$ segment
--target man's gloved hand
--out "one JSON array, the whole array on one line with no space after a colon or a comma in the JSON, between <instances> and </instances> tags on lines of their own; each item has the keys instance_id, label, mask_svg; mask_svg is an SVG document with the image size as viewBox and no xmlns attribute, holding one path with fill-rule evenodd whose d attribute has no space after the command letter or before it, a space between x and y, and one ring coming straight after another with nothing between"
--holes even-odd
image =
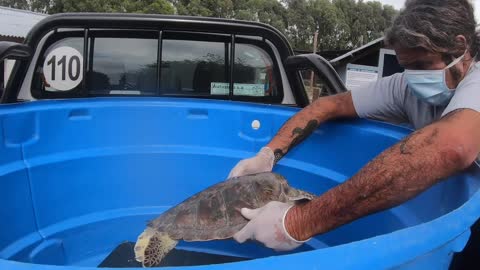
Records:
<instances>
[{"instance_id":1,"label":"man's gloved hand","mask_svg":"<svg viewBox=\"0 0 480 270\"><path fill-rule=\"evenodd\" d=\"M237 242L242 243L249 239L256 240L262 243L267 247L279 251L287 251L295 249L307 241L298 241L291 237L287 231L284 224L286 215L288 211L293 205L281 202L273 201L260 208L251 210L252 209L242 208L241 212L244 217L250 220L240 231L236 233L233 237Z\"/></svg>"},{"instance_id":2,"label":"man's gloved hand","mask_svg":"<svg viewBox=\"0 0 480 270\"><path fill-rule=\"evenodd\" d=\"M263 147L257 154L257 155L251 158L241 160L237 164L231 171L228 178L258 173L265 172L269 172L272 170L274 163L274 159L275 159L273 151L268 147Z\"/></svg>"}]
</instances>

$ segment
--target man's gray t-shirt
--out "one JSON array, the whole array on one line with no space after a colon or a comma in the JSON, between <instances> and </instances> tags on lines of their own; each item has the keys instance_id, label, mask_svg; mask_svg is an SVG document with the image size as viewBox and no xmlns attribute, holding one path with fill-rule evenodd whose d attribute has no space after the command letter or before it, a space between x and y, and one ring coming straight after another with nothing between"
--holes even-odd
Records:
<instances>
[{"instance_id":1,"label":"man's gray t-shirt","mask_svg":"<svg viewBox=\"0 0 480 270\"><path fill-rule=\"evenodd\" d=\"M388 77L383 78L363 88L353 89L351 92L354 106L357 113L360 117L383 121L398 124L410 124L416 129L420 129L439 119L445 115L457 109L471 109L480 112L480 61L472 65L464 79L460 83L456 89L453 96L448 105L442 106L433 106L427 103L423 102L414 95L408 87L403 73L398 73Z\"/></svg>"}]
</instances>

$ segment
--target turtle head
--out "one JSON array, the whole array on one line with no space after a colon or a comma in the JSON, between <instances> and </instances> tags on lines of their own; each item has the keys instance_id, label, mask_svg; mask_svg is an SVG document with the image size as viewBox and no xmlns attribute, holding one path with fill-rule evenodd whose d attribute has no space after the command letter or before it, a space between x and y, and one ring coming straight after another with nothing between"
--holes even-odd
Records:
<instances>
[{"instance_id":1,"label":"turtle head","mask_svg":"<svg viewBox=\"0 0 480 270\"><path fill-rule=\"evenodd\" d=\"M299 203L312 200L316 197L315 195L305 191L294 188L288 185L283 185L283 190L288 201L299 202Z\"/></svg>"},{"instance_id":2,"label":"turtle head","mask_svg":"<svg viewBox=\"0 0 480 270\"><path fill-rule=\"evenodd\" d=\"M134 248L135 254L135 259L139 262L141 262L143 267L149 267L158 266L163 258L165 257L170 250L174 248L177 243L177 241L170 238L168 234L159 232L152 228L148 227L138 238Z\"/></svg>"}]
</instances>

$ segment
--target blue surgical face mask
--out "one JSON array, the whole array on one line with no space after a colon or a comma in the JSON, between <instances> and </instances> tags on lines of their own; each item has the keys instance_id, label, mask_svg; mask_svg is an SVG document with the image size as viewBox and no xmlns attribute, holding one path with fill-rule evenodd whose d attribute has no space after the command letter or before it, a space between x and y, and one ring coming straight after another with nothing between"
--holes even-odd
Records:
<instances>
[{"instance_id":1,"label":"blue surgical face mask","mask_svg":"<svg viewBox=\"0 0 480 270\"><path fill-rule=\"evenodd\" d=\"M446 105L450 101L454 94L454 89L449 89L446 83L446 71L461 61L465 57L465 52L463 55L456 59L446 67L440 70L405 70L405 77L408 85L412 92L421 100L429 104L437 106Z\"/></svg>"}]
</instances>

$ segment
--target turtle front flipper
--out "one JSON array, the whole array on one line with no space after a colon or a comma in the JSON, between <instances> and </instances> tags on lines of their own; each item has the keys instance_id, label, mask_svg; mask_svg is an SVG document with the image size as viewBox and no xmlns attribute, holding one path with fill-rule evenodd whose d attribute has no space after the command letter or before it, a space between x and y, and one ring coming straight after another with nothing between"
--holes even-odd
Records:
<instances>
[{"instance_id":1,"label":"turtle front flipper","mask_svg":"<svg viewBox=\"0 0 480 270\"><path fill-rule=\"evenodd\" d=\"M169 237L167 233L159 232L151 227L147 227L142 234L138 237L134 250L135 254L135 259L139 262L141 262L143 267L149 267L158 266L163 258L175 247L178 242L175 240Z\"/></svg>"}]
</instances>

